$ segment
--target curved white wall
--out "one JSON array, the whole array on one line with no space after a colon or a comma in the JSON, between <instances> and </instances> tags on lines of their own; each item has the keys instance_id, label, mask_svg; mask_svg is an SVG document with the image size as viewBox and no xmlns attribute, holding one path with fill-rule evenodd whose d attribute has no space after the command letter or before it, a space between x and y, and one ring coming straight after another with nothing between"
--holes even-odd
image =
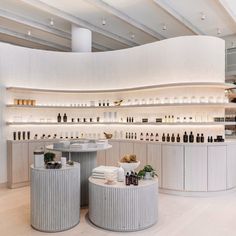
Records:
<instances>
[{"instance_id":1,"label":"curved white wall","mask_svg":"<svg viewBox=\"0 0 236 236\"><path fill-rule=\"evenodd\" d=\"M137 47L116 51L93 53L78 53L56 52L37 50L19 47L6 44L0 44L0 68L1 78L6 86L20 86L44 88L71 89L105 89L126 88L180 82L224 82L225 70L225 56L224 41L218 38L205 36L188 36L169 39Z\"/></svg>"},{"instance_id":2,"label":"curved white wall","mask_svg":"<svg viewBox=\"0 0 236 236\"><path fill-rule=\"evenodd\" d=\"M43 88L90 90L109 89L116 89L185 82L224 82L225 78L225 50L224 41L216 37L200 36L186 36L161 41L132 48L117 51L93 53L76 53L44 51L20 47L4 43L0 43L0 121L1 128L0 133L0 182L6 182L7 178L6 171L6 142L4 114L5 102L5 86Z\"/></svg>"}]
</instances>

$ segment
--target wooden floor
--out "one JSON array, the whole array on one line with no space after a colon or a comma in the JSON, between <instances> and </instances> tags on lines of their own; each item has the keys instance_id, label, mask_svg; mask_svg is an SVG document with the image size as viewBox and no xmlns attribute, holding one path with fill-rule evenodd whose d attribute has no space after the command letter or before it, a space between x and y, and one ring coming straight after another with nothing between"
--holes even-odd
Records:
<instances>
[{"instance_id":1,"label":"wooden floor","mask_svg":"<svg viewBox=\"0 0 236 236\"><path fill-rule=\"evenodd\" d=\"M30 227L29 202L29 187L17 189L12 190L8 189L0 189L0 236L19 236L46 235L87 236L93 235L96 236L123 235L158 236L236 236L236 192L226 194L221 196L204 198L183 197L160 194L159 203L159 222L154 226L146 230L132 233L119 233L102 230L92 225L87 219L87 209L83 209L82 211L80 224L68 231L51 234L38 232Z\"/></svg>"}]
</instances>

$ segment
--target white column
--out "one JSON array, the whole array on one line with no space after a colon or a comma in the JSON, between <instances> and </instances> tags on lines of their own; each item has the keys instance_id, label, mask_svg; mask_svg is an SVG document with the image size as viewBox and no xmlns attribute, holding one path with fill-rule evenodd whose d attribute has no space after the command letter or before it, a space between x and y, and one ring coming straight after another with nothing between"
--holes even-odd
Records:
<instances>
[{"instance_id":1,"label":"white column","mask_svg":"<svg viewBox=\"0 0 236 236\"><path fill-rule=\"evenodd\" d=\"M79 26L72 25L71 31L72 37L71 45L72 47L72 52L91 52L92 46L92 33L90 30L83 28L77 27Z\"/></svg>"}]
</instances>

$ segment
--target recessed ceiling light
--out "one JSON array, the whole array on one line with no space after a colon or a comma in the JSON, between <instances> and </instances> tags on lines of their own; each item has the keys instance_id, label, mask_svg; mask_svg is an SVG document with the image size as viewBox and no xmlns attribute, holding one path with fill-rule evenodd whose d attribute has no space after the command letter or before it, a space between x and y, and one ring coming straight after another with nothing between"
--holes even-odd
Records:
<instances>
[{"instance_id":1,"label":"recessed ceiling light","mask_svg":"<svg viewBox=\"0 0 236 236\"><path fill-rule=\"evenodd\" d=\"M54 26L54 21L52 17L50 20L50 25L53 26Z\"/></svg>"},{"instance_id":2,"label":"recessed ceiling light","mask_svg":"<svg viewBox=\"0 0 236 236\"><path fill-rule=\"evenodd\" d=\"M105 26L106 24L106 19L104 18L102 18L102 25Z\"/></svg>"},{"instance_id":3,"label":"recessed ceiling light","mask_svg":"<svg viewBox=\"0 0 236 236\"><path fill-rule=\"evenodd\" d=\"M217 34L220 35L222 33L220 29L221 28L217 28Z\"/></svg>"},{"instance_id":4,"label":"recessed ceiling light","mask_svg":"<svg viewBox=\"0 0 236 236\"><path fill-rule=\"evenodd\" d=\"M27 35L30 36L31 36L31 32L32 31L28 30Z\"/></svg>"},{"instance_id":5,"label":"recessed ceiling light","mask_svg":"<svg viewBox=\"0 0 236 236\"><path fill-rule=\"evenodd\" d=\"M202 11L201 16L201 20L205 20L206 18L206 16Z\"/></svg>"},{"instance_id":6,"label":"recessed ceiling light","mask_svg":"<svg viewBox=\"0 0 236 236\"><path fill-rule=\"evenodd\" d=\"M167 26L164 24L163 23L162 30L167 30Z\"/></svg>"}]
</instances>

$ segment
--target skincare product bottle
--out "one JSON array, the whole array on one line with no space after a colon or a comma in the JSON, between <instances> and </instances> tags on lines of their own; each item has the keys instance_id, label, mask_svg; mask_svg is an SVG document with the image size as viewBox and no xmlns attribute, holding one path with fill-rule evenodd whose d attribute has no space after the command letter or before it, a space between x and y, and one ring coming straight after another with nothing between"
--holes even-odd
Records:
<instances>
[{"instance_id":1,"label":"skincare product bottle","mask_svg":"<svg viewBox=\"0 0 236 236\"><path fill-rule=\"evenodd\" d=\"M125 179L125 183L128 187L130 184L130 177L129 173L127 173Z\"/></svg>"},{"instance_id":2,"label":"skincare product bottle","mask_svg":"<svg viewBox=\"0 0 236 236\"><path fill-rule=\"evenodd\" d=\"M38 136L36 133L34 136L34 140L37 140Z\"/></svg>"},{"instance_id":3,"label":"skincare product bottle","mask_svg":"<svg viewBox=\"0 0 236 236\"><path fill-rule=\"evenodd\" d=\"M128 139L128 133L126 131L126 134L125 138Z\"/></svg>"},{"instance_id":4,"label":"skincare product bottle","mask_svg":"<svg viewBox=\"0 0 236 236\"><path fill-rule=\"evenodd\" d=\"M13 132L13 140L16 140L16 132Z\"/></svg>"},{"instance_id":5,"label":"skincare product bottle","mask_svg":"<svg viewBox=\"0 0 236 236\"><path fill-rule=\"evenodd\" d=\"M155 141L159 141L159 137L157 132L156 134L155 139Z\"/></svg>"},{"instance_id":6,"label":"skincare product bottle","mask_svg":"<svg viewBox=\"0 0 236 236\"><path fill-rule=\"evenodd\" d=\"M194 142L194 136L191 130L189 137L189 142L192 143Z\"/></svg>"},{"instance_id":7,"label":"skincare product bottle","mask_svg":"<svg viewBox=\"0 0 236 236\"><path fill-rule=\"evenodd\" d=\"M30 131L27 131L27 139L30 140Z\"/></svg>"},{"instance_id":8,"label":"skincare product bottle","mask_svg":"<svg viewBox=\"0 0 236 236\"><path fill-rule=\"evenodd\" d=\"M175 137L173 133L172 132L171 141L171 142L175 142Z\"/></svg>"},{"instance_id":9,"label":"skincare product bottle","mask_svg":"<svg viewBox=\"0 0 236 236\"><path fill-rule=\"evenodd\" d=\"M179 144L180 140L180 137L178 133L177 136L176 140Z\"/></svg>"},{"instance_id":10,"label":"skincare product bottle","mask_svg":"<svg viewBox=\"0 0 236 236\"><path fill-rule=\"evenodd\" d=\"M166 141L169 142L170 142L170 137L168 132L167 134Z\"/></svg>"},{"instance_id":11,"label":"skincare product bottle","mask_svg":"<svg viewBox=\"0 0 236 236\"><path fill-rule=\"evenodd\" d=\"M186 143L188 142L188 136L185 130L183 137L183 142Z\"/></svg>"},{"instance_id":12,"label":"skincare product bottle","mask_svg":"<svg viewBox=\"0 0 236 236\"><path fill-rule=\"evenodd\" d=\"M21 133L22 132L18 131L18 140L21 140Z\"/></svg>"},{"instance_id":13,"label":"skincare product bottle","mask_svg":"<svg viewBox=\"0 0 236 236\"><path fill-rule=\"evenodd\" d=\"M23 140L25 140L25 130L24 132L23 130L22 135Z\"/></svg>"},{"instance_id":14,"label":"skincare product bottle","mask_svg":"<svg viewBox=\"0 0 236 236\"><path fill-rule=\"evenodd\" d=\"M204 143L204 137L202 132L201 137L201 143Z\"/></svg>"},{"instance_id":15,"label":"skincare product bottle","mask_svg":"<svg viewBox=\"0 0 236 236\"><path fill-rule=\"evenodd\" d=\"M56 139L57 135L58 134L54 134L53 139Z\"/></svg>"},{"instance_id":16,"label":"skincare product bottle","mask_svg":"<svg viewBox=\"0 0 236 236\"><path fill-rule=\"evenodd\" d=\"M149 141L149 135L150 134L146 133L146 141Z\"/></svg>"},{"instance_id":17,"label":"skincare product bottle","mask_svg":"<svg viewBox=\"0 0 236 236\"><path fill-rule=\"evenodd\" d=\"M135 175L133 176L135 176L134 181L134 185L137 186L138 186L138 176L136 172L135 171Z\"/></svg>"},{"instance_id":18,"label":"skincare product bottle","mask_svg":"<svg viewBox=\"0 0 236 236\"><path fill-rule=\"evenodd\" d=\"M165 138L166 140L165 135L163 132L162 138L162 142L165 142Z\"/></svg>"},{"instance_id":19,"label":"skincare product bottle","mask_svg":"<svg viewBox=\"0 0 236 236\"><path fill-rule=\"evenodd\" d=\"M137 134L135 133L134 139L136 140L137 138Z\"/></svg>"},{"instance_id":20,"label":"skincare product bottle","mask_svg":"<svg viewBox=\"0 0 236 236\"><path fill-rule=\"evenodd\" d=\"M63 122L67 122L67 117L66 113L64 113L63 118Z\"/></svg>"},{"instance_id":21,"label":"skincare product bottle","mask_svg":"<svg viewBox=\"0 0 236 236\"><path fill-rule=\"evenodd\" d=\"M143 140L143 133L141 133L140 136L140 140Z\"/></svg>"},{"instance_id":22,"label":"skincare product bottle","mask_svg":"<svg viewBox=\"0 0 236 236\"><path fill-rule=\"evenodd\" d=\"M201 136L200 138L199 133L197 133L196 142L199 143L201 142Z\"/></svg>"},{"instance_id":23,"label":"skincare product bottle","mask_svg":"<svg viewBox=\"0 0 236 236\"><path fill-rule=\"evenodd\" d=\"M152 132L150 136L150 141L154 141L154 137Z\"/></svg>"},{"instance_id":24,"label":"skincare product bottle","mask_svg":"<svg viewBox=\"0 0 236 236\"><path fill-rule=\"evenodd\" d=\"M57 122L61 122L61 117L60 113L58 113L57 120Z\"/></svg>"}]
</instances>

